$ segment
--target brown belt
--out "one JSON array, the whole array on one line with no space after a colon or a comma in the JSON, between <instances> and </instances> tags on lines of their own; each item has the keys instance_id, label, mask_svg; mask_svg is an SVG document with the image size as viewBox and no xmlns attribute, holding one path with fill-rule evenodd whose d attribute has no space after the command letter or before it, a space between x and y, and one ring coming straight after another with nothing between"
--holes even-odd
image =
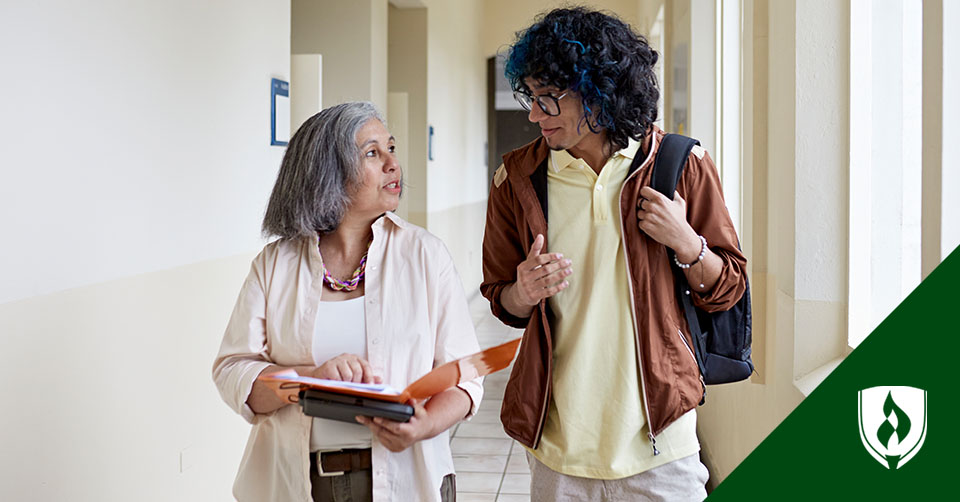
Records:
<instances>
[{"instance_id":1,"label":"brown belt","mask_svg":"<svg viewBox=\"0 0 960 502\"><path fill-rule=\"evenodd\" d=\"M317 470L321 476L338 476L349 472L371 468L371 451L368 447L367 449L352 449L330 452L318 452L314 455L311 455L311 467L318 463L321 468ZM319 462L317 462L317 457L319 457Z\"/></svg>"}]
</instances>

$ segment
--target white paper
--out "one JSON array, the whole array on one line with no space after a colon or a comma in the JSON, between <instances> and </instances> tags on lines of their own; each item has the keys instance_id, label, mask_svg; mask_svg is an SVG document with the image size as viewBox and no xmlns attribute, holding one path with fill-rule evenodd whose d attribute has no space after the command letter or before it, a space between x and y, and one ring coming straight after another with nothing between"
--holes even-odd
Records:
<instances>
[{"instance_id":1,"label":"white paper","mask_svg":"<svg viewBox=\"0 0 960 502\"><path fill-rule=\"evenodd\" d=\"M279 142L288 142L290 137L290 101L289 96L284 96L277 94L275 97L275 140Z\"/></svg>"}]
</instances>

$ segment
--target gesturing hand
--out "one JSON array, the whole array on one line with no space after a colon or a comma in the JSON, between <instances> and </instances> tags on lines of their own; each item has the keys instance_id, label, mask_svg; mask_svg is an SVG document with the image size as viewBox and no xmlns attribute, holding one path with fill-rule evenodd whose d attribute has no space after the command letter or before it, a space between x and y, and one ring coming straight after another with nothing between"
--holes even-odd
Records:
<instances>
[{"instance_id":1,"label":"gesturing hand","mask_svg":"<svg viewBox=\"0 0 960 502\"><path fill-rule=\"evenodd\" d=\"M566 288L569 284L564 278L572 274L571 260L563 258L561 253L552 253L540 254L544 244L544 238L542 234L538 234L531 247L526 260L517 265L517 279L515 289L516 300L525 306L533 306L537 304L543 299L552 296Z\"/></svg>"},{"instance_id":2,"label":"gesturing hand","mask_svg":"<svg viewBox=\"0 0 960 502\"><path fill-rule=\"evenodd\" d=\"M399 452L404 450L420 440L431 438L440 432L434 432L434 424L429 413L421 402L413 402L414 414L408 422L400 422L380 417L374 417L356 416L357 422L368 427L379 442L392 452Z\"/></svg>"},{"instance_id":3,"label":"gesturing hand","mask_svg":"<svg viewBox=\"0 0 960 502\"><path fill-rule=\"evenodd\" d=\"M699 237L686 220L686 202L676 191L672 200L647 185L641 189L637 205L637 213L639 229L658 242L679 252L686 247L690 247L691 242L699 253Z\"/></svg>"},{"instance_id":4,"label":"gesturing hand","mask_svg":"<svg viewBox=\"0 0 960 502\"><path fill-rule=\"evenodd\" d=\"M327 361L315 370L311 376L319 378L349 382L362 383L381 383L381 377L374 375L372 368L366 360L356 355L344 353Z\"/></svg>"}]
</instances>

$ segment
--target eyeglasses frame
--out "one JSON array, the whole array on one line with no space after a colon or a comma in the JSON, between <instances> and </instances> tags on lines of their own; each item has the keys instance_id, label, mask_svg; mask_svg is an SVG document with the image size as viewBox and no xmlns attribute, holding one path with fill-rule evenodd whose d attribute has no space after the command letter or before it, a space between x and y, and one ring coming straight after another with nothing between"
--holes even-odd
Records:
<instances>
[{"instance_id":1,"label":"eyeglasses frame","mask_svg":"<svg viewBox=\"0 0 960 502\"><path fill-rule=\"evenodd\" d=\"M521 95L529 97L531 101L536 103L543 113L549 116L556 116L560 115L560 109L559 100L565 97L571 91L567 90L558 96L553 96L549 94L539 95L534 95L518 89L514 91L514 98L520 103L522 108L529 112L532 108L532 104L529 108L519 96ZM557 113L550 113L541 101L544 98L548 98L553 100L557 110Z\"/></svg>"}]
</instances>

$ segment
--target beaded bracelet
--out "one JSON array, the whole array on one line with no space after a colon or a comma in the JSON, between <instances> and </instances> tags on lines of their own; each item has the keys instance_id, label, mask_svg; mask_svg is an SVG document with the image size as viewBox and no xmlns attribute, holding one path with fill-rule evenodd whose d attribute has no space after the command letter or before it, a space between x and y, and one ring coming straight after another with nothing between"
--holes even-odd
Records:
<instances>
[{"instance_id":1,"label":"beaded bracelet","mask_svg":"<svg viewBox=\"0 0 960 502\"><path fill-rule=\"evenodd\" d=\"M681 263L678 259L676 253L674 253L673 259L675 263L679 268L684 269L688 269L692 266L700 262L705 256L707 249L707 242L704 236L698 235L701 242L701 250L697 258L692 262L688 264Z\"/></svg>"}]
</instances>

